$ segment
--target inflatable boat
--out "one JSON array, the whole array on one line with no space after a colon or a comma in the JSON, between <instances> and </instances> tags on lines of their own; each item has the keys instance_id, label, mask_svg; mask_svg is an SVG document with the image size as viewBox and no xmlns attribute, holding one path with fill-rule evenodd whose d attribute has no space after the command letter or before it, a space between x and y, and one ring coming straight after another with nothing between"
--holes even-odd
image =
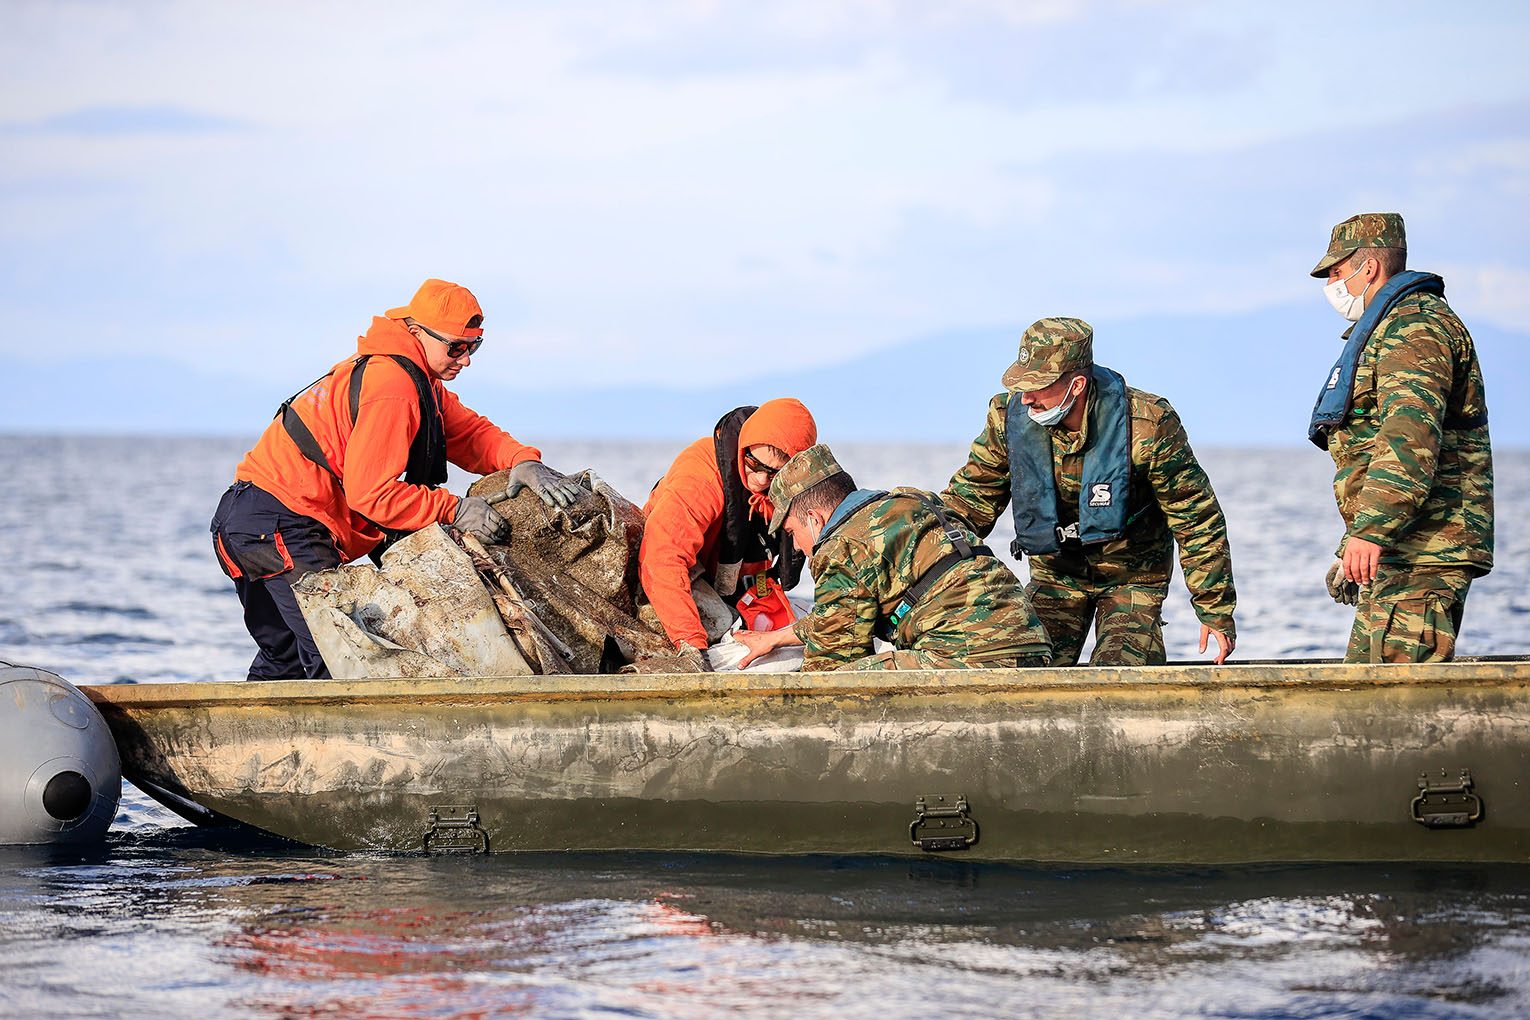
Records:
<instances>
[{"instance_id":1,"label":"inflatable boat","mask_svg":"<svg viewBox=\"0 0 1530 1020\"><path fill-rule=\"evenodd\" d=\"M125 778L200 824L242 823L298 842L341 850L502 853L568 850L674 850L782 854L907 855L1014 861L1187 864L1274 861L1530 861L1530 659L1506 658L1411 666L1292 662L1147 667L864 673L577 675L83 686L115 737Z\"/></svg>"}]
</instances>

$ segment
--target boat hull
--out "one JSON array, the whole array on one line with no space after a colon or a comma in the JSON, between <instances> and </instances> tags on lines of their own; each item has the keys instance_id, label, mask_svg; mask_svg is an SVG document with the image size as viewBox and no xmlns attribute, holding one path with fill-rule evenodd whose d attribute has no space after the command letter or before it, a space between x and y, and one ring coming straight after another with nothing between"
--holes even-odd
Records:
<instances>
[{"instance_id":1,"label":"boat hull","mask_svg":"<svg viewBox=\"0 0 1530 1020\"><path fill-rule=\"evenodd\" d=\"M967 859L1116 863L1212 863L1321 860L1530 861L1530 664L1485 662L1409 667L1317 665L736 676L540 677L115 686L86 688L116 735L126 775L228 817L298 841L343 850L682 850L804 854L946 854ZM1465 769L1482 816L1459 826L1429 828L1415 819L1421 772L1430 786L1455 787Z\"/></svg>"}]
</instances>

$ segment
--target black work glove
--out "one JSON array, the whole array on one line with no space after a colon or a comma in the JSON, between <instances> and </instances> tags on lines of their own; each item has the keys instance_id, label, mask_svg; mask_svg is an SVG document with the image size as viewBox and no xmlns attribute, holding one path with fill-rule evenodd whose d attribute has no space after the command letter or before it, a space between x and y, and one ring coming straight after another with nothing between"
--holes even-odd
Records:
<instances>
[{"instance_id":1,"label":"black work glove","mask_svg":"<svg viewBox=\"0 0 1530 1020\"><path fill-rule=\"evenodd\" d=\"M1336 603L1353 606L1358 604L1360 586L1356 583L1345 579L1342 561L1335 561L1328 570L1325 581L1328 592Z\"/></svg>"},{"instance_id":2,"label":"black work glove","mask_svg":"<svg viewBox=\"0 0 1530 1020\"><path fill-rule=\"evenodd\" d=\"M528 460L518 464L510 470L506 492L507 496L513 498L524 488L529 488L539 496L545 504L551 507L567 508L590 494L588 490L541 462Z\"/></svg>"},{"instance_id":3,"label":"black work glove","mask_svg":"<svg viewBox=\"0 0 1530 1020\"><path fill-rule=\"evenodd\" d=\"M470 496L460 499L452 524L459 530L473 535L486 544L500 543L509 538L511 525L484 498Z\"/></svg>"}]
</instances>

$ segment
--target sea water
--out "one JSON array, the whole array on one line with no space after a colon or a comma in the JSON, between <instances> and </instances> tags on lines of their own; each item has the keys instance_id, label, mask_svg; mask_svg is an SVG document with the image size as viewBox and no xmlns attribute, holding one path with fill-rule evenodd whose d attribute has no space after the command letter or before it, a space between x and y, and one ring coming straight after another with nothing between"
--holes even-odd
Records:
<instances>
[{"instance_id":1,"label":"sea water","mask_svg":"<svg viewBox=\"0 0 1530 1020\"><path fill-rule=\"evenodd\" d=\"M1530 867L1342 866L1123 869L966 865L946 860L768 859L707 855L546 855L465 859L333 854L190 827L129 787L107 844L87 852L0 849L0 1016L630 1016L639 1017L792 1016L1475 1017L1530 1016ZM0 659L40 666L83 684L239 679L253 653L231 586L214 564L206 524L247 440L0 436ZM1316 449L1200 451L1229 520L1239 594L1237 659L1342 655L1351 613L1328 600L1321 581L1342 530L1328 488L1330 464ZM1461 654L1530 654L1530 452L1498 451L1498 569L1472 587ZM544 443L546 461L567 471L587 466L640 503L679 444ZM965 454L961 445L844 446L836 451L862 485L940 487ZM1179 578L1165 612L1170 658L1198 660L1198 627ZM1006 549L1011 531L1002 521L989 545Z\"/></svg>"}]
</instances>

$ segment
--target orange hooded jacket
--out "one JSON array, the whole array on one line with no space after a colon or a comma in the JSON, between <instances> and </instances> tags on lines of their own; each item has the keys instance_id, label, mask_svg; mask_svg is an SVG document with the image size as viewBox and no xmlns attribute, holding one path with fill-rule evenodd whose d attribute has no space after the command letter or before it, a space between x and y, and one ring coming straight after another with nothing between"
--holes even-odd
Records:
<instances>
[{"instance_id":1,"label":"orange hooded jacket","mask_svg":"<svg viewBox=\"0 0 1530 1020\"><path fill-rule=\"evenodd\" d=\"M697 564L709 575L716 571L724 511L724 491L713 437L704 437L684 448L652 492L644 508L647 519L639 555L639 574L642 588L671 641L705 649L708 640L691 592L691 571ZM744 477L743 452L756 445L776 446L790 457L813 445L817 440L816 423L804 405L791 397L767 401L747 419L740 430L736 470ZM751 494L751 512L770 518L771 505L764 495ZM744 564L744 575L768 568L768 563Z\"/></svg>"},{"instance_id":2,"label":"orange hooded jacket","mask_svg":"<svg viewBox=\"0 0 1530 1020\"><path fill-rule=\"evenodd\" d=\"M273 495L291 511L317 519L329 529L347 562L371 551L384 537L371 522L396 530L410 531L453 519L460 498L445 490L402 482L412 442L421 423L418 393L407 372L387 357L370 358L363 378L356 421L352 422L348 396L354 356L343 361L293 401L292 407L312 433L343 484L302 455L277 416L237 467L235 480L248 481ZM448 460L469 471L485 474L542 456L539 451L520 442L462 404L431 372L418 341L399 320L376 317L367 333L358 340L358 354L401 354L425 371L442 414Z\"/></svg>"}]
</instances>

